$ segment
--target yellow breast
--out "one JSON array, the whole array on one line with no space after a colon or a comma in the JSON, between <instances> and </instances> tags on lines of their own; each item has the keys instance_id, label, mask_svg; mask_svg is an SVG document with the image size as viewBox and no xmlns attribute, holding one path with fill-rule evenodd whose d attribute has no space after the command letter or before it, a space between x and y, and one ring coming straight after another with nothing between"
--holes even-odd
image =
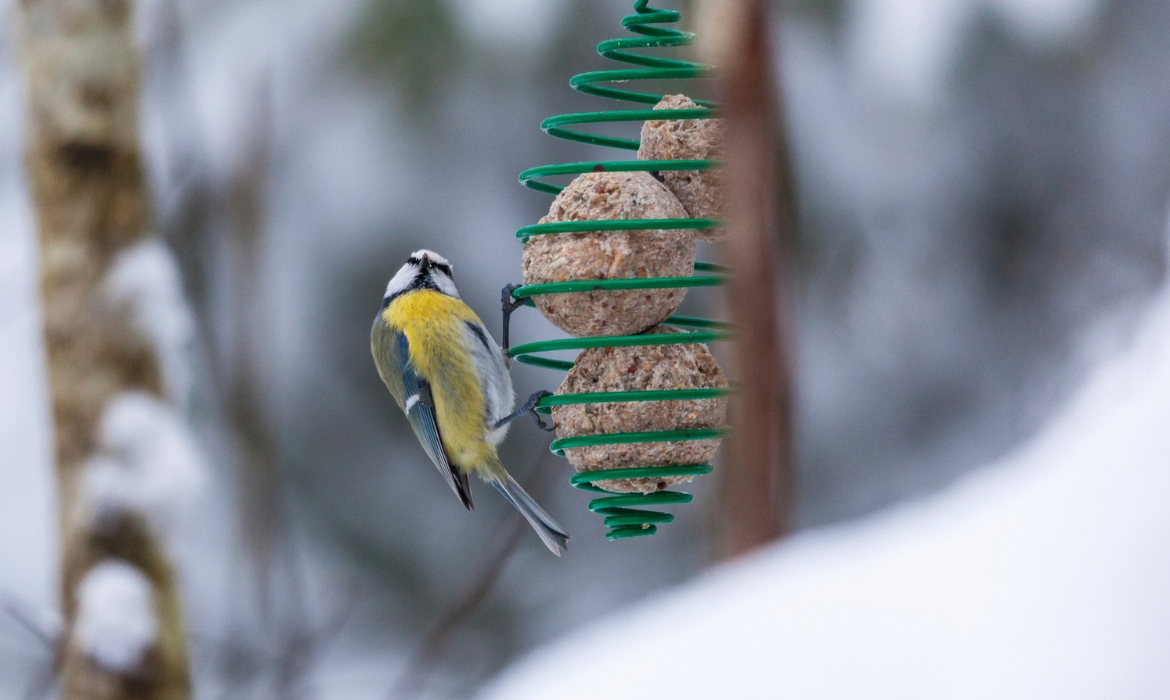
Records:
<instances>
[{"instance_id":1,"label":"yellow breast","mask_svg":"<svg viewBox=\"0 0 1170 700\"><path fill-rule=\"evenodd\" d=\"M410 345L410 362L416 372L431 384L439 429L449 460L463 471L487 468L498 461L494 447L486 443L486 402L465 343L465 321L479 322L478 316L460 300L431 290L418 290L401 295L383 310L383 319L387 324L404 332Z\"/></svg>"}]
</instances>

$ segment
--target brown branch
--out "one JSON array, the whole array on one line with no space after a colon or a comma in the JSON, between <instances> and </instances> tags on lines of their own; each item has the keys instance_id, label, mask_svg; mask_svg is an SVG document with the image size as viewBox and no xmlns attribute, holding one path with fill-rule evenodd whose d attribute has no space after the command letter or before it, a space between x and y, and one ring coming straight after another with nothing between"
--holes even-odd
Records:
<instances>
[{"instance_id":1,"label":"brown branch","mask_svg":"<svg viewBox=\"0 0 1170 700\"><path fill-rule=\"evenodd\" d=\"M792 237L794 207L786 147L780 135L782 126L773 73L774 60L769 33L772 27L766 0L723 1L728 39L720 61L723 74L720 88L726 123L726 177L727 261L734 270L728 288L731 316L737 330L736 356L742 389L732 403L734 433L723 473L719 553L724 557L735 557L776 538L791 528L794 479L791 406L792 380L784 243Z\"/></svg>"}]
</instances>

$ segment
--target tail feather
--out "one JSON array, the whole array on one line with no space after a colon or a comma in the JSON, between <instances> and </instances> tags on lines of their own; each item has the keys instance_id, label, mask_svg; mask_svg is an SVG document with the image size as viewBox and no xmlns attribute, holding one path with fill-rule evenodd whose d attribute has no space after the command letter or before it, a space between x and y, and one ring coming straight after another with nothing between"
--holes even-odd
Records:
<instances>
[{"instance_id":1,"label":"tail feather","mask_svg":"<svg viewBox=\"0 0 1170 700\"><path fill-rule=\"evenodd\" d=\"M495 487L513 507L521 513L533 528L550 551L559 557L566 548L569 536L562 527L545 512L510 475L506 475L506 480L502 482L496 480L492 482Z\"/></svg>"}]
</instances>

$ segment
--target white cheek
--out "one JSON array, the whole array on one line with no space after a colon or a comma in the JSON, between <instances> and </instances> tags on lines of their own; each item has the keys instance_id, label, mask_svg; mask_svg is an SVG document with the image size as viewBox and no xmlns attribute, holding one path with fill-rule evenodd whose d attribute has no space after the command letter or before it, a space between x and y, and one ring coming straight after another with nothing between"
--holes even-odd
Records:
<instances>
[{"instance_id":1,"label":"white cheek","mask_svg":"<svg viewBox=\"0 0 1170 700\"><path fill-rule=\"evenodd\" d=\"M461 298L455 285L449 277L441 273L439 273L434 275L432 279L441 292L455 298Z\"/></svg>"},{"instance_id":2,"label":"white cheek","mask_svg":"<svg viewBox=\"0 0 1170 700\"><path fill-rule=\"evenodd\" d=\"M418 270L413 266L408 264L402 267L389 282L386 289L385 296L388 297L407 288L417 274Z\"/></svg>"}]
</instances>

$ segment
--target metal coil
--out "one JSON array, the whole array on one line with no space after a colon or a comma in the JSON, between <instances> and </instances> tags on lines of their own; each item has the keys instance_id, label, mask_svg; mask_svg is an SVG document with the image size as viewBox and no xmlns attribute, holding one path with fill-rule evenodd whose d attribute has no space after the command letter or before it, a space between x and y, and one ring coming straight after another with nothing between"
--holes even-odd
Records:
<instances>
[{"instance_id":1,"label":"metal coil","mask_svg":"<svg viewBox=\"0 0 1170 700\"><path fill-rule=\"evenodd\" d=\"M594 71L573 76L569 85L585 94L641 104L657 104L664 95L614 87L608 83L647 80L710 78L714 68L705 64L635 53L631 49L689 46L695 40L695 34L657 25L678 22L679 12L649 7L649 0L635 0L634 13L623 18L621 26L639 36L601 41L597 50L603 57L638 67L625 69ZM573 338L526 343L509 349L509 355L520 363L568 371L574 363L541 355L545 353L592 348L697 343L729 339L730 330L725 323L692 317L674 316L663 322L689 330L681 333ZM569 141L637 151L639 140L599 135L569 128L586 124L712 118L719 115L713 102L694 100L698 108L653 110L641 109L578 113L549 117L540 127L546 133ZM673 514L638 508L689 503L693 495L663 490L648 494L613 494L592 500L589 509L604 516L608 540L653 535L658 525L673 521ZM723 284L725 269L700 261L694 268L701 276L574 281L522 286L511 291L512 299L532 305L531 297L545 294L613 290L707 287ZM555 195L564 188L546 181L549 177L572 176L589 172L613 172L715 169L721 166L714 160L621 160L556 164L527 169L518 176L521 183L532 190ZM687 218L558 222L525 226L515 234L522 242L536 235L617 230L713 229L721 226L717 219ZM539 401L535 410L548 415L553 406L597 403L712 399L729 395L728 389L680 389L674 390L590 393L547 396ZM566 449L585 446L714 439L729 434L727 428L588 435L553 440L549 448L561 457ZM710 473L710 464L598 470L576 473L569 482L579 489L610 494L594 483L613 479L687 477Z\"/></svg>"}]
</instances>

